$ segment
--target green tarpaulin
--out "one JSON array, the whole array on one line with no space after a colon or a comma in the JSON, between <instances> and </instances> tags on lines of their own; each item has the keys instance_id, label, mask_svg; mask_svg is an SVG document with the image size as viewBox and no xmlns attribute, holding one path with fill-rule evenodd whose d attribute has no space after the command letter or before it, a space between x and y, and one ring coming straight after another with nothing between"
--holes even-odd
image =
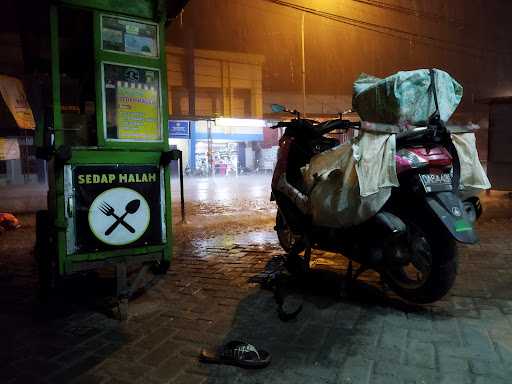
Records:
<instances>
[{"instance_id":1,"label":"green tarpaulin","mask_svg":"<svg viewBox=\"0 0 512 384\"><path fill-rule=\"evenodd\" d=\"M401 71L383 79L366 74L361 74L354 84L353 107L363 121L388 124L398 124L425 125L429 118L436 111L429 69L420 69L412 71ZM441 70L434 69L434 75L441 120L447 122L461 101L463 93L463 87L447 73Z\"/></svg>"}]
</instances>

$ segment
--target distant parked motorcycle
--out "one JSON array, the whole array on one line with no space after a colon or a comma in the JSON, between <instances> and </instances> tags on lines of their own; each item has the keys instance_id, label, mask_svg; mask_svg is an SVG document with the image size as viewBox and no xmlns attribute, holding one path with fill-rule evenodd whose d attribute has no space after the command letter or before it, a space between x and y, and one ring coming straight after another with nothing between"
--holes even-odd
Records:
<instances>
[{"instance_id":1,"label":"distant parked motorcycle","mask_svg":"<svg viewBox=\"0 0 512 384\"><path fill-rule=\"evenodd\" d=\"M397 294L408 301L416 303L431 303L443 297L454 284L458 267L456 242L473 244L478 241L473 224L482 212L478 198L474 197L464 202L459 195L460 165L457 153L448 131L438 115L432 116L427 126L410 130L396 135L396 168L400 186L392 189L391 196L381 210L366 221L355 226L334 228L315 225L307 208L310 193L305 186L301 169L308 164L314 156L338 145L338 140L323 136L335 130L360 129L360 125L341 118L319 123L313 120L302 118L297 111L288 111L284 106L272 105L274 112L291 112L295 117L289 121L281 121L274 128L285 128L279 144L278 159L272 181L272 200L276 201L278 208L275 228L281 245L288 254L288 265L300 270L308 270L312 248L319 249L342 254L350 260L348 273L350 281L354 281L360 274L369 269L377 271L385 283ZM357 271L352 271L352 260L361 265ZM303 250L305 256L298 256Z\"/></svg>"}]
</instances>

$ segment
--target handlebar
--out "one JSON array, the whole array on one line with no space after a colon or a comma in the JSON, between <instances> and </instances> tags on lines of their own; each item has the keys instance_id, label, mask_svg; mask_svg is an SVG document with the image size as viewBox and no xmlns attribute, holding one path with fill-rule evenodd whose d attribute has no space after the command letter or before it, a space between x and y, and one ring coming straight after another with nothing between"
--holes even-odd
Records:
<instances>
[{"instance_id":1,"label":"handlebar","mask_svg":"<svg viewBox=\"0 0 512 384\"><path fill-rule=\"evenodd\" d=\"M428 132L429 128L427 127L421 127L417 128L396 134L396 140L405 140L410 139L421 136Z\"/></svg>"},{"instance_id":2,"label":"handlebar","mask_svg":"<svg viewBox=\"0 0 512 384\"><path fill-rule=\"evenodd\" d=\"M354 123L348 120L340 119L330 120L314 126L313 128L316 134L321 135L325 134L337 129L350 129L348 128L359 129L360 127L360 122Z\"/></svg>"},{"instance_id":3,"label":"handlebar","mask_svg":"<svg viewBox=\"0 0 512 384\"><path fill-rule=\"evenodd\" d=\"M308 119L294 119L290 121L280 121L274 126L270 127L271 129L282 128L296 128L311 132L316 136L320 136L337 129L360 129L361 123L359 122L351 122L350 120L338 119L330 120L320 123L316 123L316 121Z\"/></svg>"}]
</instances>

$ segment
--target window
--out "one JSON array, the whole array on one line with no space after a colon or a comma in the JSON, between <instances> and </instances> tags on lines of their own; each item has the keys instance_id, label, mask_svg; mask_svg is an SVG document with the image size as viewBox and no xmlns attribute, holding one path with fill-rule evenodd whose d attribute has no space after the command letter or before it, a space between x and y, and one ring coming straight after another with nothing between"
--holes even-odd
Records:
<instances>
[{"instance_id":1,"label":"window","mask_svg":"<svg viewBox=\"0 0 512 384\"><path fill-rule=\"evenodd\" d=\"M234 89L233 93L232 110L232 116L239 117L244 117L249 118L252 116L251 99L251 89Z\"/></svg>"},{"instance_id":2,"label":"window","mask_svg":"<svg viewBox=\"0 0 512 384\"><path fill-rule=\"evenodd\" d=\"M97 139L95 107L96 100L95 87L93 33L93 16L91 11L62 7L59 11L59 39L60 83L60 92L62 115L62 124L64 144L72 146L92 146L97 144Z\"/></svg>"},{"instance_id":3,"label":"window","mask_svg":"<svg viewBox=\"0 0 512 384\"><path fill-rule=\"evenodd\" d=\"M170 91L171 101L171 106L170 110L172 115L177 116L184 116L189 114L189 99L188 90L182 87L172 87Z\"/></svg>"},{"instance_id":4,"label":"window","mask_svg":"<svg viewBox=\"0 0 512 384\"><path fill-rule=\"evenodd\" d=\"M197 116L207 116L222 115L223 111L222 100L222 89L218 88L208 87L196 87L196 94L195 107Z\"/></svg>"}]
</instances>

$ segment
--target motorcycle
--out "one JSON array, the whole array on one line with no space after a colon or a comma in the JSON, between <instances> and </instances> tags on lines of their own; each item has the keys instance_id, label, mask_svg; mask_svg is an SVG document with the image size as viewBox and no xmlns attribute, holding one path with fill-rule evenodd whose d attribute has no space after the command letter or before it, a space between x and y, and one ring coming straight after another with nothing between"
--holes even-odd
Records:
<instances>
[{"instance_id":1,"label":"motorcycle","mask_svg":"<svg viewBox=\"0 0 512 384\"><path fill-rule=\"evenodd\" d=\"M473 197L463 201L459 195L460 163L449 132L437 113L431 117L426 127L420 127L396 134L396 153L395 158L399 187L392 188L391 196L382 208L368 220L358 225L342 228L335 228L316 225L307 209L310 191L305 187L301 168L307 165L315 155L339 145L339 140L323 136L335 130L361 129L361 124L339 118L321 123L301 117L299 112L287 110L284 106L273 104L273 112L289 112L295 116L289 121L280 121L274 128L285 129L279 143L278 160L273 174L271 200L275 201L278 207L275 228L281 246L287 253L287 267L292 271L308 271L312 248L341 254L349 259L347 275L350 282L354 282L364 271L373 270L379 273L383 282L400 297L410 302L421 304L432 303L446 295L455 282L458 267L457 252L457 243L473 244L479 241L473 226L482 211L478 198ZM352 260L360 265L357 271L353 269Z\"/></svg>"}]
</instances>

